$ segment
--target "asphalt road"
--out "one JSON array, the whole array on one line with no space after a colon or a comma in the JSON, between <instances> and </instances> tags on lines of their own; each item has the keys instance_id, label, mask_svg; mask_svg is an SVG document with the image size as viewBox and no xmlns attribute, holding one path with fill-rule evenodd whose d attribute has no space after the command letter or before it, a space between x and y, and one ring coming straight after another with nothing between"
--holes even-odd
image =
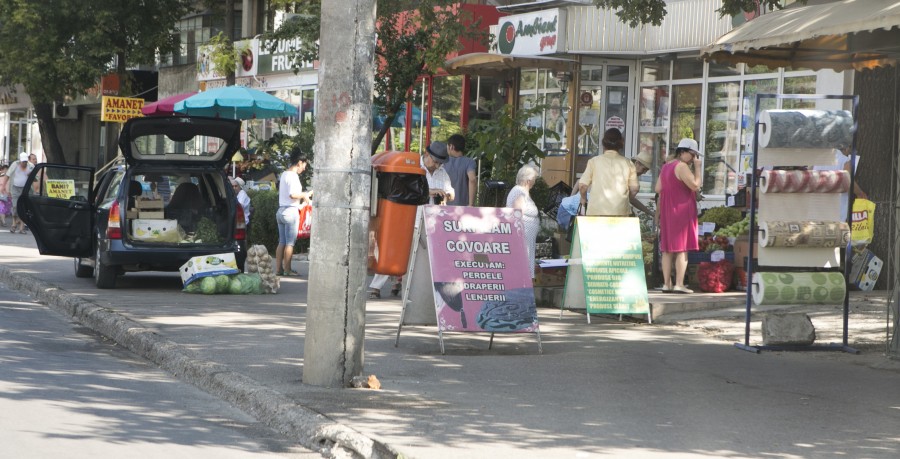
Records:
<instances>
[{"instance_id":1,"label":"asphalt road","mask_svg":"<svg viewBox=\"0 0 900 459\"><path fill-rule=\"evenodd\" d=\"M304 276L286 280L277 296L182 295L176 274L150 273L124 276L115 291L97 291L88 279L75 279L70 260L36 256L30 237L0 234L0 264L11 270L33 276L112 309L193 352L201 359L223 364L294 401L414 457L443 458L477 457L552 458L636 457L647 458L831 458L895 458L900 456L900 394L897 390L900 368L877 353L747 353L685 326L636 324L596 319L589 325L581 314L539 308L544 355L538 355L534 335L499 336L489 351L485 335L446 334L447 355L440 354L434 327L405 327L398 347L394 347L400 304L391 298L367 303L365 374L375 374L383 384L381 391L319 388L302 384L307 284Z\"/></svg>"},{"instance_id":2,"label":"asphalt road","mask_svg":"<svg viewBox=\"0 0 900 459\"><path fill-rule=\"evenodd\" d=\"M313 458L321 456L294 445L247 415L219 399L176 379L104 338L23 295L10 291L0 284L0 414L0 457L21 459L54 457L85 458L139 457L144 458Z\"/></svg>"}]
</instances>

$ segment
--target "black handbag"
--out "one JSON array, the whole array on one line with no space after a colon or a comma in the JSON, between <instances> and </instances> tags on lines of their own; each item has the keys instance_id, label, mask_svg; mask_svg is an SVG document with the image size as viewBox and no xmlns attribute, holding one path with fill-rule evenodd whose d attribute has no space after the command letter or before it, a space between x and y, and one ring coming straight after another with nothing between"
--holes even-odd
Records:
<instances>
[{"instance_id":1,"label":"black handbag","mask_svg":"<svg viewBox=\"0 0 900 459\"><path fill-rule=\"evenodd\" d=\"M566 241L572 242L573 235L575 227L576 221L576 217L584 214L585 209L583 204L579 202L579 205L574 216L570 220L566 232Z\"/></svg>"}]
</instances>

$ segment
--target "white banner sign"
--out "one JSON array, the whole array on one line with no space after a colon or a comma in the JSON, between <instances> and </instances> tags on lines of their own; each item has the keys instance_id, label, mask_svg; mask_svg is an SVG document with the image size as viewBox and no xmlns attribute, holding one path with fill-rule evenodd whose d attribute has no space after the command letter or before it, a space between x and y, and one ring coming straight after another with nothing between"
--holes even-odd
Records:
<instances>
[{"instance_id":1,"label":"white banner sign","mask_svg":"<svg viewBox=\"0 0 900 459\"><path fill-rule=\"evenodd\" d=\"M500 54L509 55L531 55L552 54L565 50L565 9L550 9L531 13L513 15L501 18L497 35L497 47Z\"/></svg>"}]
</instances>

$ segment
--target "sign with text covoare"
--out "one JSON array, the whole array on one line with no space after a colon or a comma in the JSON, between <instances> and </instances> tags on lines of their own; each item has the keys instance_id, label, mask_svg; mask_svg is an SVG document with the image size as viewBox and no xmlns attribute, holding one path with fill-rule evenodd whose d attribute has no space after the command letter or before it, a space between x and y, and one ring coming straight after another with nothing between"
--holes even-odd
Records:
<instances>
[{"instance_id":1,"label":"sign with text covoare","mask_svg":"<svg viewBox=\"0 0 900 459\"><path fill-rule=\"evenodd\" d=\"M508 208L484 208L428 205L424 207L424 218L431 269L438 326L440 331L471 332L538 332L538 323L533 286L524 243L525 230L520 211Z\"/></svg>"}]
</instances>

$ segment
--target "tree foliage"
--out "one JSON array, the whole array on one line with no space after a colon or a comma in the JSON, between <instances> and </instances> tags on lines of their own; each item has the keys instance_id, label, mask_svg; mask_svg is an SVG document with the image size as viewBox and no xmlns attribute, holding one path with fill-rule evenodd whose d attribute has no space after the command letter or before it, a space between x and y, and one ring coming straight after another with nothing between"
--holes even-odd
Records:
<instances>
[{"instance_id":1,"label":"tree foliage","mask_svg":"<svg viewBox=\"0 0 900 459\"><path fill-rule=\"evenodd\" d=\"M376 55L378 60L374 88L375 92L374 103L385 119L384 125L373 141L373 154L404 104L408 101L410 89L420 76L432 74L442 67L447 56L461 47L461 39L486 40L484 34L476 30L468 13L459 8L456 0L393 0L378 2L377 36ZM273 34L272 38L300 38L303 45L288 55L293 58L295 71L301 67L303 62L310 62L318 58L316 42L319 38L320 0L295 1L273 0L273 4L278 4L296 14Z\"/></svg>"},{"instance_id":2,"label":"tree foliage","mask_svg":"<svg viewBox=\"0 0 900 459\"><path fill-rule=\"evenodd\" d=\"M0 0L0 84L11 85L21 84L31 99L40 129L45 153L49 161L62 163L66 160L56 133L51 104L68 96L75 96L96 85L101 76L113 70L122 72L131 65L154 63L157 50L169 51L176 45L171 34L172 25L188 10L189 0L96 0L88 2L76 0Z\"/></svg>"},{"instance_id":3,"label":"tree foliage","mask_svg":"<svg viewBox=\"0 0 900 459\"><path fill-rule=\"evenodd\" d=\"M617 15L622 21L632 27L644 24L660 25L667 13L665 0L594 0L594 4L599 8L615 10ZM722 0L722 7L717 10L721 16L734 16L743 12L751 12L761 8L768 10L782 9L788 1L784 0ZM806 3L806 0L797 0L801 3Z\"/></svg>"}]
</instances>

